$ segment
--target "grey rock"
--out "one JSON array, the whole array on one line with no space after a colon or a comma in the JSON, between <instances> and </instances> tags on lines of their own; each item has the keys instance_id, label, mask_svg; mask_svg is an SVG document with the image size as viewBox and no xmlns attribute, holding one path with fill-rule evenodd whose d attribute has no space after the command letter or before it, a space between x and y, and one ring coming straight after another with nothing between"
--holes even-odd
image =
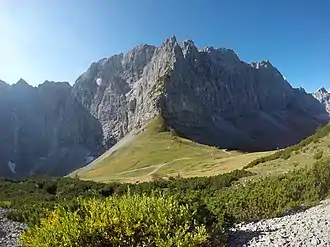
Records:
<instances>
[{"instance_id":1,"label":"grey rock","mask_svg":"<svg viewBox=\"0 0 330 247\"><path fill-rule=\"evenodd\" d=\"M242 224L237 224L230 232L230 242L229 246L299 246L330 246L330 235L328 234L330 230L330 226L328 223L330 220L330 199L322 202L319 206L314 207L302 212L286 216L252 223Z\"/></svg>"},{"instance_id":2,"label":"grey rock","mask_svg":"<svg viewBox=\"0 0 330 247\"><path fill-rule=\"evenodd\" d=\"M324 105L328 113L329 112L330 114L330 94L328 90L327 90L323 87L322 87L316 91L313 95L318 101Z\"/></svg>"},{"instance_id":3,"label":"grey rock","mask_svg":"<svg viewBox=\"0 0 330 247\"><path fill-rule=\"evenodd\" d=\"M73 87L73 94L102 125L105 145L109 147L133 130L143 127L155 116L160 115L164 118L167 126L175 130L180 134L198 142L230 149L238 149L250 151L280 148L296 143L314 132L316 128L329 120L329 115L324 108L314 97L303 90L292 88L279 71L268 61L246 63L240 60L232 49L207 47L199 50L192 41L178 42L175 37L171 37L158 47L147 45L138 46L127 53L105 58L91 65L89 69L78 78Z\"/></svg>"},{"instance_id":4,"label":"grey rock","mask_svg":"<svg viewBox=\"0 0 330 247\"><path fill-rule=\"evenodd\" d=\"M313 246L316 246L320 244L321 242L318 238L314 236L313 238L312 236L312 239L310 241Z\"/></svg>"},{"instance_id":5,"label":"grey rock","mask_svg":"<svg viewBox=\"0 0 330 247\"><path fill-rule=\"evenodd\" d=\"M15 222L10 220L5 217L5 213L8 211L6 209L0 208L0 246L3 247L19 247L18 240L21 233L27 229L27 226L24 224L19 222Z\"/></svg>"},{"instance_id":6,"label":"grey rock","mask_svg":"<svg viewBox=\"0 0 330 247\"><path fill-rule=\"evenodd\" d=\"M86 158L90 156L97 156L102 150L102 130L99 123L71 94L72 87L67 82L58 82L58 83L47 81L37 87L33 87L29 85L21 78L17 83L11 86L0 82L0 176L15 177L19 178L35 174L63 175L86 164Z\"/></svg>"}]
</instances>

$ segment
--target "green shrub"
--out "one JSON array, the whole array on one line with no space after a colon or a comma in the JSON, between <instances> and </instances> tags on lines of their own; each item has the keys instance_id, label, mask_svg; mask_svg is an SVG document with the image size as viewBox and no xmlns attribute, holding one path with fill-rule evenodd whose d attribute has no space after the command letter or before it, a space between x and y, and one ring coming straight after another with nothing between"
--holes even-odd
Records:
<instances>
[{"instance_id":1,"label":"green shrub","mask_svg":"<svg viewBox=\"0 0 330 247\"><path fill-rule=\"evenodd\" d=\"M9 208L11 206L11 202L9 201L0 201L0 207L5 208Z\"/></svg>"},{"instance_id":2,"label":"green shrub","mask_svg":"<svg viewBox=\"0 0 330 247\"><path fill-rule=\"evenodd\" d=\"M290 158L291 157L291 153L287 152L288 153L283 153L281 156L282 159L286 160Z\"/></svg>"},{"instance_id":3,"label":"green shrub","mask_svg":"<svg viewBox=\"0 0 330 247\"><path fill-rule=\"evenodd\" d=\"M256 220L280 216L297 209L314 205L328 196L330 188L330 158L324 158L316 161L313 166L301 166L293 171L277 176L272 176L245 182L240 179L254 174L245 170L236 170L229 173L211 177L183 178L173 178L136 184L122 184L116 183L104 184L67 178L50 178L38 179L32 178L22 181L0 180L0 201L10 201L11 210L10 215L13 219L29 222L31 229L24 235L25 246L52 246L50 245L38 245L38 241L49 239L53 241L61 241L54 236L62 236L66 240L65 234L77 235L77 245L71 242L66 246L79 246L83 240L87 243L81 246L93 246L94 241L101 241L98 246L119 246L109 245L107 237L120 235L126 242L120 246L132 246L131 241L137 241L134 236L138 236L139 241L150 241L142 234L147 233L155 239L163 239L163 235L157 235L157 231L163 230L169 234L168 238L174 241L176 232L189 228L188 232L193 234L189 240L204 236L208 237L208 242L204 242L206 246L220 246L226 239L226 231L235 222ZM106 227L102 222L111 222L116 218L120 219L123 226ZM151 222L156 226L151 230L146 227L147 222ZM131 231L135 225L134 233L129 240L126 233ZM156 246L156 243L142 242L149 246ZM49 185L57 189L49 192ZM108 215L108 221L103 219L104 215ZM84 197L77 201L76 196ZM280 152L281 157L287 152ZM293 167L299 164L293 162ZM188 246L194 245L189 241ZM58 235L51 235L52 231ZM132 195L127 195L129 190ZM40 217L43 219L40 225Z\"/></svg>"},{"instance_id":4,"label":"green shrub","mask_svg":"<svg viewBox=\"0 0 330 247\"><path fill-rule=\"evenodd\" d=\"M323 156L323 151L322 150L318 150L318 151L314 153L313 158L318 160L322 158Z\"/></svg>"},{"instance_id":5,"label":"green shrub","mask_svg":"<svg viewBox=\"0 0 330 247\"><path fill-rule=\"evenodd\" d=\"M33 227L23 233L20 240L22 245L26 247L45 246L43 247L58 246L87 246L166 246L200 246L207 243L209 236L204 225L200 225L194 220L196 212L192 212L187 205L181 205L172 197L163 196L159 197L142 195L128 195L130 194L119 197L115 196L109 197L104 200L100 199L78 199L78 208L74 211L69 210L62 206L58 206L53 212L48 213L46 217L41 220L41 224Z\"/></svg>"},{"instance_id":6,"label":"green shrub","mask_svg":"<svg viewBox=\"0 0 330 247\"><path fill-rule=\"evenodd\" d=\"M314 205L328 196L330 188L330 159L317 161L310 169L306 167L277 176L271 177L267 177L263 179L247 183L243 186L236 186L228 188L224 188L211 196L204 199L208 202L209 209L216 215L222 215L224 212L233 217L237 222L244 221L250 221L281 216L290 211Z\"/></svg>"},{"instance_id":7,"label":"green shrub","mask_svg":"<svg viewBox=\"0 0 330 247\"><path fill-rule=\"evenodd\" d=\"M319 138L313 138L313 143L319 143L320 142Z\"/></svg>"}]
</instances>

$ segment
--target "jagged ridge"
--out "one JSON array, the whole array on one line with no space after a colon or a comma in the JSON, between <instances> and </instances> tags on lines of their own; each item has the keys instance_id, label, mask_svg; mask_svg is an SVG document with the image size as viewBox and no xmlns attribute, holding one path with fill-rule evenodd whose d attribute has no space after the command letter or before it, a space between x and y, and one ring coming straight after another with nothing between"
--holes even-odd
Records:
<instances>
[{"instance_id":1,"label":"jagged ridge","mask_svg":"<svg viewBox=\"0 0 330 247\"><path fill-rule=\"evenodd\" d=\"M321 104L310 95L300 89L293 89L278 70L268 60L249 64L241 61L234 51L230 49L209 47L198 50L192 41L178 43L175 37L171 37L158 47L147 45L138 46L126 54L119 54L92 64L88 71L78 78L73 88L73 93L82 104L101 122L105 136L105 143L110 147L129 132L144 126L154 117L160 115L165 119L167 126L184 136L201 143L235 149L246 150L265 150L279 148L293 144L313 133L318 126L328 121L328 115Z\"/></svg>"}]
</instances>

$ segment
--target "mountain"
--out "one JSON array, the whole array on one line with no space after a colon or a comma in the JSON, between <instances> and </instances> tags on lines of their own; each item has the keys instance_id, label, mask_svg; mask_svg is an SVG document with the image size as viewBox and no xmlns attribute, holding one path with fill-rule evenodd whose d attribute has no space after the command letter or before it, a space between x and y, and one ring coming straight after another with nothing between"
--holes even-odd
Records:
<instances>
[{"instance_id":1,"label":"mountain","mask_svg":"<svg viewBox=\"0 0 330 247\"><path fill-rule=\"evenodd\" d=\"M77 79L71 92L91 114L100 121L103 129L105 146L111 147L128 133L144 126L152 119L157 116L161 116L164 120L167 128L182 136L200 143L231 149L238 149L246 151L256 151L280 148L294 144L313 133L317 127L329 121L329 116L322 105L310 94L301 89L293 89L279 71L268 61L249 63L242 62L232 49L207 47L199 50L192 41L178 42L175 37L171 37L158 47L147 45L141 45L134 48L126 54L118 54L91 64L88 70Z\"/></svg>"},{"instance_id":2,"label":"mountain","mask_svg":"<svg viewBox=\"0 0 330 247\"><path fill-rule=\"evenodd\" d=\"M330 114L330 94L328 90L327 90L323 87L322 87L316 91L313 95L318 101L324 105L328 113L329 112Z\"/></svg>"},{"instance_id":3,"label":"mountain","mask_svg":"<svg viewBox=\"0 0 330 247\"><path fill-rule=\"evenodd\" d=\"M102 130L98 121L90 115L88 111L71 95L71 86L65 82L58 82L58 83L47 81L37 87L33 87L29 85L22 79L15 84L11 86L1 80L0 85L0 175L8 177L22 177L34 174L63 175L89 162L92 158L100 153L102 146Z\"/></svg>"},{"instance_id":4,"label":"mountain","mask_svg":"<svg viewBox=\"0 0 330 247\"><path fill-rule=\"evenodd\" d=\"M53 82L47 81L37 87L30 86L22 79L11 86L0 80L0 175L19 177L35 174L64 175L87 164L119 141L128 134L146 127L152 119L161 119L166 130L177 136L202 144L244 151L261 151L279 148L294 144L313 133L317 127L329 121L329 116L323 104L302 89L293 89L279 71L268 61L250 63L242 62L232 49L207 47L199 50L192 41L178 42L174 36L168 38L158 47L150 45L140 45L125 54L118 54L95 62L78 78L73 86L65 82ZM151 139L156 140L160 135L156 133Z\"/></svg>"}]
</instances>

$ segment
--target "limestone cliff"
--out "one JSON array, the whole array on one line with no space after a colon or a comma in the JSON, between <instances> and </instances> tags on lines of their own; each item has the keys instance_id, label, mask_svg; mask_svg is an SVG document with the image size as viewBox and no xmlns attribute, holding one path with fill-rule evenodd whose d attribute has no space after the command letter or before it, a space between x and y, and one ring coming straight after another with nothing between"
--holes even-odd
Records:
<instances>
[{"instance_id":1,"label":"limestone cliff","mask_svg":"<svg viewBox=\"0 0 330 247\"><path fill-rule=\"evenodd\" d=\"M102 130L99 122L71 95L71 86L65 82L56 83L47 81L36 88L29 85L22 79L12 86L0 81L0 176L17 177L22 177L34 174L65 175L74 169L78 168L88 163L93 156L97 156L102 150Z\"/></svg>"},{"instance_id":2,"label":"limestone cliff","mask_svg":"<svg viewBox=\"0 0 330 247\"><path fill-rule=\"evenodd\" d=\"M92 115L100 121L104 134L104 143L110 147L129 132L144 126L155 116L162 115L168 127L173 129L181 135L202 143L228 148L246 150L264 150L284 147L295 143L313 133L318 126L328 121L328 115L323 106L311 95L302 90L292 88L279 71L268 61L249 63L242 62L232 49L207 47L202 49L197 48L192 41L178 42L175 37L171 37L158 47L147 45L143 45L136 47L126 54L121 54L106 58L92 64L88 70L77 79L73 88L72 93Z\"/></svg>"}]
</instances>

